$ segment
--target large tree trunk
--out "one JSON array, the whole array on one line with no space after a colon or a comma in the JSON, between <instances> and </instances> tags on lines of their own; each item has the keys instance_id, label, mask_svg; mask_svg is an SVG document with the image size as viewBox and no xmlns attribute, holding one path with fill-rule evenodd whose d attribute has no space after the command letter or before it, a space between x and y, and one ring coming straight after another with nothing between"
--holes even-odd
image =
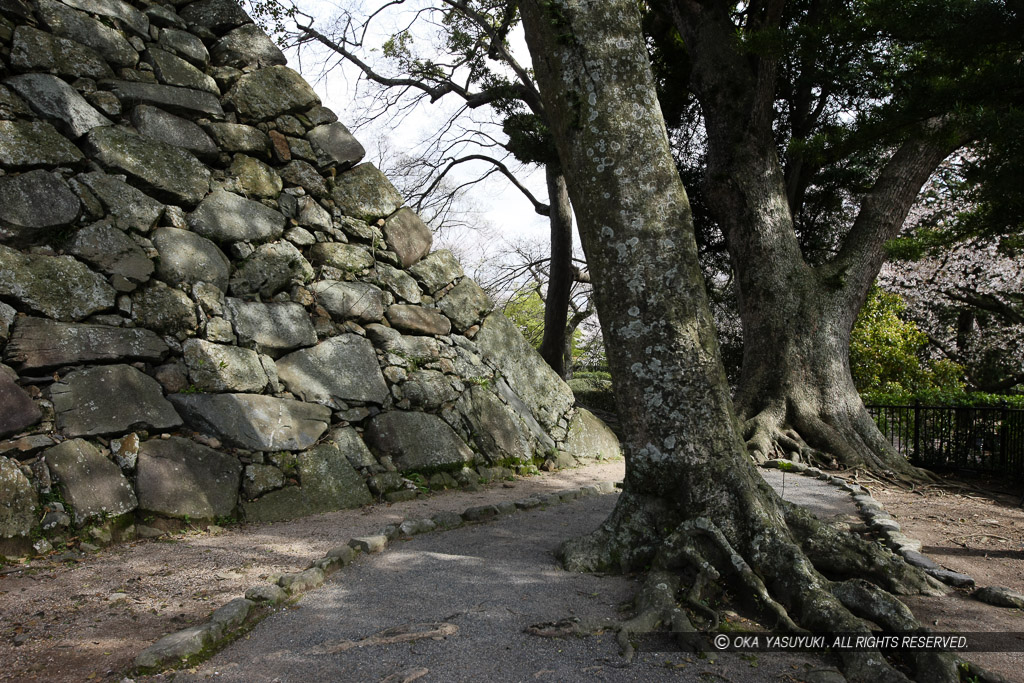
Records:
<instances>
[{"instance_id":1,"label":"large tree trunk","mask_svg":"<svg viewBox=\"0 0 1024 683\"><path fill-rule=\"evenodd\" d=\"M641 32L638 4L629 0L529 0L520 3L533 61L577 216L594 287L625 437L626 479L614 512L593 535L567 543L560 552L566 568L581 570L652 568L639 600L641 613L621 628L624 635L663 623L680 632L695 628L680 601L711 620L704 628L713 628L718 619L698 601L723 581L760 608L776 628L866 631L863 615L887 629L917 629L919 625L902 603L863 579L897 592L934 590L922 573L875 545L824 526L780 500L752 467L739 434L701 276L688 201L674 165ZM907 680L877 653L844 653L841 665L852 680L890 681ZM914 664L927 680L956 680L951 657L925 656ZM829 572L828 580L815 569L816 564Z\"/></svg>"},{"instance_id":2,"label":"large tree trunk","mask_svg":"<svg viewBox=\"0 0 1024 683\"><path fill-rule=\"evenodd\" d=\"M545 167L549 199L550 259L544 314L544 330L539 352L544 359L560 377L568 378L571 368L567 363L565 352L571 338L567 329L569 302L573 283L572 256L572 209L564 177L555 164L549 163Z\"/></svg>"},{"instance_id":3,"label":"large tree trunk","mask_svg":"<svg viewBox=\"0 0 1024 683\"><path fill-rule=\"evenodd\" d=\"M930 120L901 144L882 168L872 189L864 195L856 220L831 261L814 267L805 260L794 229L792 196L800 194L786 184L773 129L777 63L773 58L751 54L736 37L729 3L709 3L690 0L663 1L685 41L692 57L692 85L703 109L708 135L707 196L714 216L723 229L737 279L740 317L743 325L744 355L735 404L749 448L758 460L792 454L847 467L865 467L877 473L914 478L927 477L893 449L870 418L854 386L849 366L849 338L853 323L885 259L884 244L897 234L921 189L939 163L963 141L956 133L935 134L943 122ZM747 32L777 29L784 3L777 0L752 5Z\"/></svg>"}]
</instances>

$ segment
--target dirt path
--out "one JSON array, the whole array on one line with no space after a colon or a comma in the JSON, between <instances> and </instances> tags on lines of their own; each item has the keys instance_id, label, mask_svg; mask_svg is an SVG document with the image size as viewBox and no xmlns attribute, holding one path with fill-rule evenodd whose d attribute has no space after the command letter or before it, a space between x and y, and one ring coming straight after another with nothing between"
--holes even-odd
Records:
<instances>
[{"instance_id":1,"label":"dirt path","mask_svg":"<svg viewBox=\"0 0 1024 683\"><path fill-rule=\"evenodd\" d=\"M213 609L240 595L250 586L264 582L270 574L301 569L333 547L347 543L350 538L375 533L388 524L410 518L427 518L440 511L461 512L470 506L524 498L528 496L623 478L624 462L618 461L493 484L477 492L451 491L406 502L324 514L290 522L232 527L215 534L199 532L116 546L83 557L80 562L60 564L35 560L25 571L0 575L0 681L83 681L118 676L130 667L136 655L160 636L206 619Z\"/></svg>"}]
</instances>

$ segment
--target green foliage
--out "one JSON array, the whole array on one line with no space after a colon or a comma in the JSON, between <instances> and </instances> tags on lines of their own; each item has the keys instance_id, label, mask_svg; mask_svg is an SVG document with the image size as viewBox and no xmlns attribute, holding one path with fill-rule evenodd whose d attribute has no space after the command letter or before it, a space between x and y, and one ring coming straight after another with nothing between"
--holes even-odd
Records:
<instances>
[{"instance_id":1,"label":"green foliage","mask_svg":"<svg viewBox=\"0 0 1024 683\"><path fill-rule=\"evenodd\" d=\"M543 338L544 320L544 303L540 296L534 288L525 288L513 295L506 303L503 310L505 315L520 331L529 344L538 349Z\"/></svg>"},{"instance_id":2,"label":"green foliage","mask_svg":"<svg viewBox=\"0 0 1024 683\"><path fill-rule=\"evenodd\" d=\"M962 392L962 367L947 360L935 360L926 358L924 353L928 343L927 335L914 324L901 318L906 306L899 295L886 292L876 287L871 292L851 332L850 347L850 365L855 384L862 395L879 393L908 395L932 390Z\"/></svg>"},{"instance_id":3,"label":"green foliage","mask_svg":"<svg viewBox=\"0 0 1024 683\"><path fill-rule=\"evenodd\" d=\"M1016 409L1024 409L1024 395L995 394L980 392L967 392L962 390L938 388L933 387L916 392L900 391L874 391L862 393L862 399L865 404L880 405L911 405L918 400L922 405L933 406L984 407L1006 407Z\"/></svg>"},{"instance_id":4,"label":"green foliage","mask_svg":"<svg viewBox=\"0 0 1024 683\"><path fill-rule=\"evenodd\" d=\"M610 373L598 371L599 372L577 372L568 383L574 394L578 403L586 407L611 412L616 412L614 390Z\"/></svg>"}]
</instances>

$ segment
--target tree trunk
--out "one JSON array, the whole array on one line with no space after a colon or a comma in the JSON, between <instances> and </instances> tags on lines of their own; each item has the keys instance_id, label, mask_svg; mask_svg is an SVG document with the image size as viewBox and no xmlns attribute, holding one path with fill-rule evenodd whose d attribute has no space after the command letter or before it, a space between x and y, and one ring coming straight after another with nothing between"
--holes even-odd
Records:
<instances>
[{"instance_id":1,"label":"tree trunk","mask_svg":"<svg viewBox=\"0 0 1024 683\"><path fill-rule=\"evenodd\" d=\"M549 198L549 219L551 240L549 273L544 313L544 330L539 352L552 369L562 377L567 379L570 368L566 359L568 309L573 281L572 258L572 209L564 177L555 164L548 163L545 167Z\"/></svg>"},{"instance_id":2,"label":"tree trunk","mask_svg":"<svg viewBox=\"0 0 1024 683\"><path fill-rule=\"evenodd\" d=\"M738 431L700 270L688 201L673 162L641 31L638 5L630 0L528 0L520 3L529 47L574 206L592 278L625 438L626 474L623 491L611 516L590 536L568 542L560 551L565 567L578 570L652 568L638 601L639 615L621 626L620 640L628 651L629 634L667 624L679 633L695 629L680 601L708 620L703 627L714 629L718 617L700 601L722 581L760 608L777 628L829 630L865 632L867 627L854 613L871 619L886 629L916 629L919 625L900 602L862 579L874 580L890 591L934 591L923 574L889 553L848 533L841 533L782 502L754 470ZM850 680L906 681L878 652L842 654L842 667ZM930 680L956 680L952 657L928 656L915 663L920 674ZM813 565L825 567L833 581L821 576Z\"/></svg>"},{"instance_id":3,"label":"tree trunk","mask_svg":"<svg viewBox=\"0 0 1024 683\"><path fill-rule=\"evenodd\" d=\"M849 338L853 323L885 259L884 243L896 236L923 185L945 157L963 143L960 134L941 131L942 121L926 121L918 132L907 137L881 169L872 189L865 194L856 220L831 261L814 267L803 258L794 226L791 203L773 131L776 64L773 58L753 55L735 37L736 30L728 3L703 3L696 0L665 0L665 4L688 47L693 63L692 84L703 109L708 137L707 196L714 216L723 229L737 279L739 311L743 327L744 353L736 404L748 447L758 460L797 453L819 461L915 479L928 477L893 449L867 413L853 383L849 367ZM777 28L784 2L766 2L749 19L748 31Z\"/></svg>"}]
</instances>

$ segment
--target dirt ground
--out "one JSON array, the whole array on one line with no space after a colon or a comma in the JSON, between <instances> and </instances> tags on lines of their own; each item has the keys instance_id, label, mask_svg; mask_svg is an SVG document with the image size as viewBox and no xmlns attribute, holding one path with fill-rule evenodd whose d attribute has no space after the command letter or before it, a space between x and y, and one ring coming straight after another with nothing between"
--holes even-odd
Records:
<instances>
[{"instance_id":1,"label":"dirt ground","mask_svg":"<svg viewBox=\"0 0 1024 683\"><path fill-rule=\"evenodd\" d=\"M113 547L61 564L45 559L1 570L0 591L0 681L50 681L117 680L129 669L136 654L164 634L204 620L212 610L276 573L294 571L352 537L374 533L387 524L409 518L428 517L444 509L460 512L468 507L622 478L624 464L620 461L489 485L478 492L448 492L402 503L331 513L284 523L232 527L213 534L198 531ZM903 527L908 536L922 540L924 552L945 567L973 575L980 585L1006 586L1024 592L1024 509L1017 506L1019 496L982 495L972 490L943 486L911 491L861 480ZM970 599L966 590L941 599L912 598L906 602L925 623L941 631L1024 631L1021 611L992 607ZM978 653L972 660L1015 681L1024 668L1024 653Z\"/></svg>"}]
</instances>

